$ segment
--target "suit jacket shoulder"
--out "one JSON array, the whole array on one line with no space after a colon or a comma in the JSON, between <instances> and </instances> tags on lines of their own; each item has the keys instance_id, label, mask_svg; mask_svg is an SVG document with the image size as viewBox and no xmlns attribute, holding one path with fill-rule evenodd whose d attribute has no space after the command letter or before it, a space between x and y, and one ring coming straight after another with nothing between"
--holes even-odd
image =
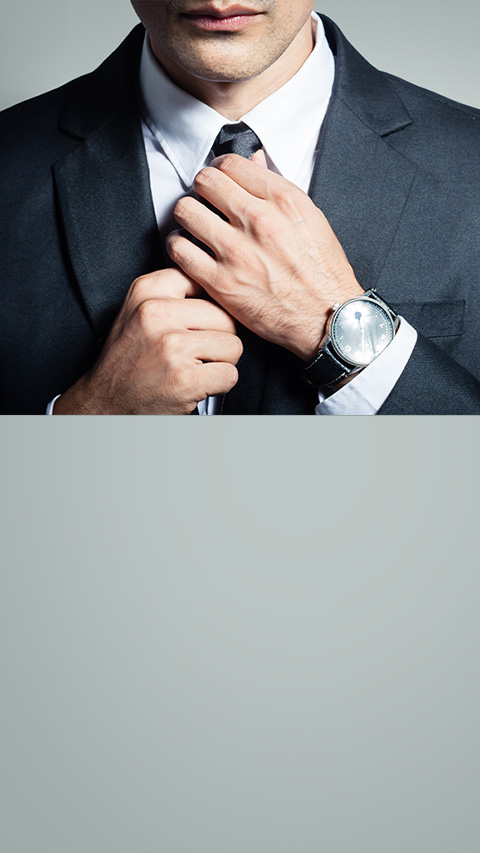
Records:
<instances>
[{"instance_id":1,"label":"suit jacket shoulder","mask_svg":"<svg viewBox=\"0 0 480 853\"><path fill-rule=\"evenodd\" d=\"M465 180L467 167L469 182L480 177L480 158L478 154L480 143L480 109L460 103L391 75L385 75L397 92L414 120L416 131L409 143L409 150L412 157L429 169L447 170L459 180ZM428 138L429 145L422 144L423 138Z\"/></svg>"},{"instance_id":2,"label":"suit jacket shoulder","mask_svg":"<svg viewBox=\"0 0 480 853\"><path fill-rule=\"evenodd\" d=\"M81 140L107 122L117 109L128 106L129 99L137 93L137 76L141 47L144 37L144 29L140 24L131 32L120 46L95 70L70 81L55 89L22 102L0 112L0 153L2 158L28 158L33 161L35 168L41 160L52 161L57 154L61 156L66 147L65 134L73 139ZM73 101L73 110L68 106Z\"/></svg>"}]
</instances>

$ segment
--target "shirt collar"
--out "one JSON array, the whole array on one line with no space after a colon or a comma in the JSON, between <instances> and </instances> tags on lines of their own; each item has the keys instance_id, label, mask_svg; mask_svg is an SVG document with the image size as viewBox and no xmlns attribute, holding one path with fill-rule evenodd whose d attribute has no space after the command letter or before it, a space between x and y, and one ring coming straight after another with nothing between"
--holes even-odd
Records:
<instances>
[{"instance_id":1,"label":"shirt collar","mask_svg":"<svg viewBox=\"0 0 480 853\"><path fill-rule=\"evenodd\" d=\"M250 126L261 140L268 157L281 175L293 181L307 151L311 148L313 136L318 137L332 91L334 75L334 59L326 38L321 19L313 12L312 18L316 27L316 40L314 49L300 69L289 81L240 119ZM229 122L224 116L176 86L161 69L146 37L141 60L140 79L145 112L144 119L187 189L192 186L195 176L205 163L221 127Z\"/></svg>"}]
</instances>

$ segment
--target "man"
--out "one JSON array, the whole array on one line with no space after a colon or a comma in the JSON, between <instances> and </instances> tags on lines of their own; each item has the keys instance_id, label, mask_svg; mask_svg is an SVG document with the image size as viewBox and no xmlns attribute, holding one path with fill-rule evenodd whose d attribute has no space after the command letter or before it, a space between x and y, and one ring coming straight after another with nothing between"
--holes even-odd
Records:
<instances>
[{"instance_id":1,"label":"man","mask_svg":"<svg viewBox=\"0 0 480 853\"><path fill-rule=\"evenodd\" d=\"M308 414L480 413L479 307L479 113L374 70L354 50L331 21L312 18L312 0L250 0L243 6L224 0L132 0L146 31L139 27L104 65L91 75L5 113L1 120L2 156L8 162L3 183L2 360L1 397L4 412L40 413L69 414Z\"/></svg>"}]
</instances>

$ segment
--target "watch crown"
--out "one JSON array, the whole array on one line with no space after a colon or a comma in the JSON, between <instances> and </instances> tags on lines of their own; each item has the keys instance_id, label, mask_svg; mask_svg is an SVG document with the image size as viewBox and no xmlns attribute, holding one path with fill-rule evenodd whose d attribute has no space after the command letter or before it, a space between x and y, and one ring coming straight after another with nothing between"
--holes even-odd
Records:
<instances>
[{"instance_id":1,"label":"watch crown","mask_svg":"<svg viewBox=\"0 0 480 853\"><path fill-rule=\"evenodd\" d=\"M336 302L332 307L331 309L333 313L334 312L337 311L340 306L340 303Z\"/></svg>"}]
</instances>

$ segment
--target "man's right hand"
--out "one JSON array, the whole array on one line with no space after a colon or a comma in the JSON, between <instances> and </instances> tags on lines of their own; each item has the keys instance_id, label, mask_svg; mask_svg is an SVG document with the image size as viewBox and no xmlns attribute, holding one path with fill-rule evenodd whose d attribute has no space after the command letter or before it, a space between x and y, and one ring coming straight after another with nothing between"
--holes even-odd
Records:
<instances>
[{"instance_id":1,"label":"man's right hand","mask_svg":"<svg viewBox=\"0 0 480 853\"><path fill-rule=\"evenodd\" d=\"M204 298L204 291L180 270L166 269L137 279L130 288L97 362L91 370L56 401L53 414L165 414L174 415L191 413L205 397L229 392L239 379L236 365L242 353L242 343L236 335L235 322L225 310Z\"/></svg>"}]
</instances>

